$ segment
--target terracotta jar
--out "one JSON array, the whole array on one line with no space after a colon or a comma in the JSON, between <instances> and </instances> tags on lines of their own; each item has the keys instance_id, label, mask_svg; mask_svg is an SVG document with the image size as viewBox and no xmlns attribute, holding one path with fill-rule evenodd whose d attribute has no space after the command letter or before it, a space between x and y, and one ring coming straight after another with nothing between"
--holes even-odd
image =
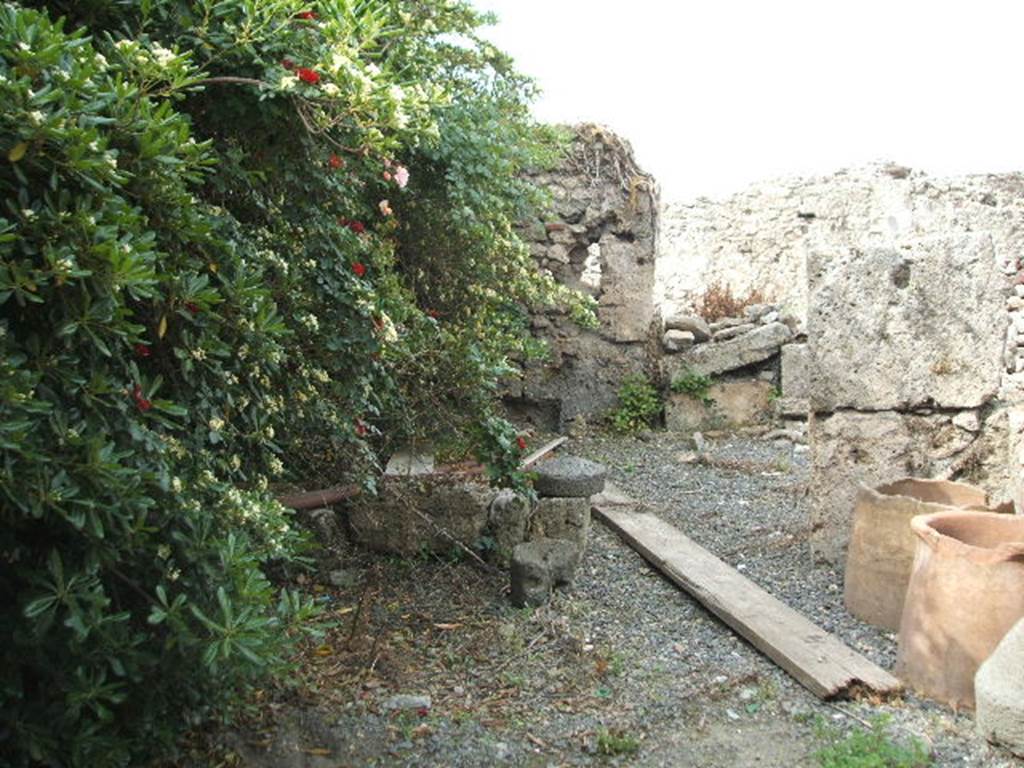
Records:
<instances>
[{"instance_id":1,"label":"terracotta jar","mask_svg":"<svg viewBox=\"0 0 1024 768\"><path fill-rule=\"evenodd\" d=\"M1024 618L1024 516L979 512L956 511L915 517L910 525L918 541L899 631L899 644L896 673L921 694L953 706L974 706L974 675L1018 619Z\"/></svg>"},{"instance_id":2,"label":"terracotta jar","mask_svg":"<svg viewBox=\"0 0 1024 768\"><path fill-rule=\"evenodd\" d=\"M845 574L844 601L850 613L868 623L893 631L898 630L913 562L916 540L910 525L912 517L960 508L983 508L987 502L987 494L982 489L956 482L910 478L873 488L862 486L857 495Z\"/></svg>"}]
</instances>

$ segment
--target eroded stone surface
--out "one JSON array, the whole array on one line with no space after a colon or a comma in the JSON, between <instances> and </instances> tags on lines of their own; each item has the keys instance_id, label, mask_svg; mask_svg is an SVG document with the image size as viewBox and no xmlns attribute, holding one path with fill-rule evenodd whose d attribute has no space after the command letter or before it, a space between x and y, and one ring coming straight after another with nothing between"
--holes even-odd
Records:
<instances>
[{"instance_id":1,"label":"eroded stone surface","mask_svg":"<svg viewBox=\"0 0 1024 768\"><path fill-rule=\"evenodd\" d=\"M460 542L469 547L476 546L488 522L490 505L494 492L482 483L452 481L426 477L414 478L390 477L383 482L378 497L361 496L352 504L349 514L349 523L354 539L359 543L375 551L411 556L423 551L448 552Z\"/></svg>"},{"instance_id":2,"label":"eroded stone surface","mask_svg":"<svg viewBox=\"0 0 1024 768\"><path fill-rule=\"evenodd\" d=\"M588 498L602 491L607 477L607 468L600 464L582 458L570 456L559 456L536 465L533 470L536 474L534 487L539 496Z\"/></svg>"},{"instance_id":3,"label":"eroded stone surface","mask_svg":"<svg viewBox=\"0 0 1024 768\"><path fill-rule=\"evenodd\" d=\"M1024 619L1015 625L979 669L975 678L976 718L979 733L984 737L1009 749L1020 757L1024 757Z\"/></svg>"},{"instance_id":4,"label":"eroded stone surface","mask_svg":"<svg viewBox=\"0 0 1024 768\"><path fill-rule=\"evenodd\" d=\"M529 499L509 489L501 489L490 504L488 524L484 534L490 538L490 546L483 550L488 560L502 567L508 567L514 547L526 540L531 507Z\"/></svg>"},{"instance_id":5,"label":"eroded stone surface","mask_svg":"<svg viewBox=\"0 0 1024 768\"><path fill-rule=\"evenodd\" d=\"M518 545L513 552L511 575L511 602L518 607L542 605L547 602L553 589L571 585L578 559L578 553L575 544L567 540L539 539Z\"/></svg>"},{"instance_id":6,"label":"eroded stone surface","mask_svg":"<svg viewBox=\"0 0 1024 768\"><path fill-rule=\"evenodd\" d=\"M712 376L741 368L766 360L779 352L780 347L791 339L792 334L789 328L782 323L773 323L757 327L753 330L738 337L724 341L697 345L684 355L680 356L684 361L678 368L686 367L695 373Z\"/></svg>"},{"instance_id":7,"label":"eroded stone surface","mask_svg":"<svg viewBox=\"0 0 1024 768\"><path fill-rule=\"evenodd\" d=\"M810 392L811 365L812 364L810 350L807 344L797 344L786 344L781 347L781 397L799 400L807 400Z\"/></svg>"},{"instance_id":8,"label":"eroded stone surface","mask_svg":"<svg viewBox=\"0 0 1024 768\"><path fill-rule=\"evenodd\" d=\"M920 415L889 412L869 413L841 412L833 414L812 416L809 431L811 447L811 475L808 492L811 522L811 550L816 560L834 563L842 562L849 542L856 493L860 483L872 487L906 477L938 477L955 465L976 440L976 436L953 425L949 415Z\"/></svg>"},{"instance_id":9,"label":"eroded stone surface","mask_svg":"<svg viewBox=\"0 0 1024 768\"><path fill-rule=\"evenodd\" d=\"M534 540L545 538L572 541L575 545L580 556L585 549L590 526L591 512L589 498L540 498L529 522L529 539Z\"/></svg>"},{"instance_id":10,"label":"eroded stone surface","mask_svg":"<svg viewBox=\"0 0 1024 768\"><path fill-rule=\"evenodd\" d=\"M812 356L811 407L818 412L852 408L863 410L907 410L923 406L950 408L976 408L994 397L999 389L1006 324L1004 278L989 234L952 234L919 240L905 248L844 248L813 252L808 268L810 282L808 332Z\"/></svg>"}]
</instances>

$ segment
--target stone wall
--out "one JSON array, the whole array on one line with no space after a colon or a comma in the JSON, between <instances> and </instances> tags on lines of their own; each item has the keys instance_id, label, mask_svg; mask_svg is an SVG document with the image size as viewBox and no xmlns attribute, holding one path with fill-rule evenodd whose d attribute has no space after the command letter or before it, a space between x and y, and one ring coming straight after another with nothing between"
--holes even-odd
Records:
<instances>
[{"instance_id":1,"label":"stone wall","mask_svg":"<svg viewBox=\"0 0 1024 768\"><path fill-rule=\"evenodd\" d=\"M808 347L799 350L799 366L806 370L803 382L782 376L783 401L807 407L810 412L812 553L820 560L841 562L847 545L854 496L859 483L873 485L908 476L959 478L985 486L996 503L1011 496L1024 503L1024 315L1024 176L1016 174L941 180L888 163L811 179L792 179L760 185L727 199L668 206L663 214L655 299L664 315L687 311L707 286L719 281L741 296L757 288L787 311L807 319Z\"/></svg>"},{"instance_id":2,"label":"stone wall","mask_svg":"<svg viewBox=\"0 0 1024 768\"><path fill-rule=\"evenodd\" d=\"M615 406L618 387L626 374L653 371L652 324L654 317L653 291L659 208L656 184L636 165L630 145L606 129L591 124L574 127L575 138L563 161L556 168L534 174L534 179L552 193L553 208L544 218L524 223L522 232L540 269L550 271L560 282L591 294L597 300L599 329L583 330L562 313L551 311L536 315L532 321L534 335L550 344L550 359L526 365L523 380L510 383L505 400L513 414L552 429L561 429L576 418L594 418Z\"/></svg>"}]
</instances>

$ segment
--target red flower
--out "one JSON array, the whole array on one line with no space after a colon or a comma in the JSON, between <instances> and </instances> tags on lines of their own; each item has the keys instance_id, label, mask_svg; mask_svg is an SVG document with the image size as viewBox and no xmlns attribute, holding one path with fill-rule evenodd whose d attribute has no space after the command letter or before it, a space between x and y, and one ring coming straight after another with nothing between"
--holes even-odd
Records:
<instances>
[{"instance_id":1,"label":"red flower","mask_svg":"<svg viewBox=\"0 0 1024 768\"><path fill-rule=\"evenodd\" d=\"M362 234L365 230L365 226L362 222L358 221L349 221L348 224L349 229L356 234Z\"/></svg>"},{"instance_id":2,"label":"red flower","mask_svg":"<svg viewBox=\"0 0 1024 768\"><path fill-rule=\"evenodd\" d=\"M360 419L354 419L355 433L356 431L357 436L362 437L367 434L368 430L364 422Z\"/></svg>"},{"instance_id":3,"label":"red flower","mask_svg":"<svg viewBox=\"0 0 1024 768\"><path fill-rule=\"evenodd\" d=\"M364 276L367 270L366 266L361 262L354 262L352 265L352 271L360 278Z\"/></svg>"},{"instance_id":4,"label":"red flower","mask_svg":"<svg viewBox=\"0 0 1024 768\"><path fill-rule=\"evenodd\" d=\"M144 344L139 343L134 346L134 351L136 355L143 358L147 358L151 355L151 351L149 347Z\"/></svg>"},{"instance_id":5,"label":"red flower","mask_svg":"<svg viewBox=\"0 0 1024 768\"><path fill-rule=\"evenodd\" d=\"M303 67L301 67L296 70L299 78L304 82L315 85L320 81L320 75L315 71L311 69Z\"/></svg>"},{"instance_id":6,"label":"red flower","mask_svg":"<svg viewBox=\"0 0 1024 768\"><path fill-rule=\"evenodd\" d=\"M417 714L422 718L429 716L429 709L426 707L422 707L417 710Z\"/></svg>"},{"instance_id":7,"label":"red flower","mask_svg":"<svg viewBox=\"0 0 1024 768\"><path fill-rule=\"evenodd\" d=\"M435 309L427 309L426 314L430 317L435 319L439 317L441 313Z\"/></svg>"},{"instance_id":8,"label":"red flower","mask_svg":"<svg viewBox=\"0 0 1024 768\"><path fill-rule=\"evenodd\" d=\"M194 315L200 313L200 307L193 302L186 302L184 306L190 313Z\"/></svg>"},{"instance_id":9,"label":"red flower","mask_svg":"<svg viewBox=\"0 0 1024 768\"><path fill-rule=\"evenodd\" d=\"M317 14L312 11L304 11L297 14L297 18L307 20L314 20L317 18Z\"/></svg>"},{"instance_id":10,"label":"red flower","mask_svg":"<svg viewBox=\"0 0 1024 768\"><path fill-rule=\"evenodd\" d=\"M343 167L345 163L343 159L339 155L335 154L331 154L329 160L329 164L331 168L335 169L339 169Z\"/></svg>"},{"instance_id":11,"label":"red flower","mask_svg":"<svg viewBox=\"0 0 1024 768\"><path fill-rule=\"evenodd\" d=\"M132 396L139 411L144 412L149 411L153 403L144 397L140 386L136 384L134 387Z\"/></svg>"},{"instance_id":12,"label":"red flower","mask_svg":"<svg viewBox=\"0 0 1024 768\"><path fill-rule=\"evenodd\" d=\"M526 441L522 436L517 436L516 443L520 451L525 450L527 446Z\"/></svg>"},{"instance_id":13,"label":"red flower","mask_svg":"<svg viewBox=\"0 0 1024 768\"><path fill-rule=\"evenodd\" d=\"M281 63L282 67L287 70L291 70L294 69L294 63L292 60L285 58Z\"/></svg>"}]
</instances>

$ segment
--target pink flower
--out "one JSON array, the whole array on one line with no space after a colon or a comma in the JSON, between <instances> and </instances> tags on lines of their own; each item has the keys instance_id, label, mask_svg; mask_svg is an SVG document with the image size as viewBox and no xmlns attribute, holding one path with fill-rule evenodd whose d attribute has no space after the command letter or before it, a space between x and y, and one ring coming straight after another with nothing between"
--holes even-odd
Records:
<instances>
[{"instance_id":1,"label":"pink flower","mask_svg":"<svg viewBox=\"0 0 1024 768\"><path fill-rule=\"evenodd\" d=\"M404 166L398 165L394 173L394 179L397 185L400 189L404 189L409 181L409 171Z\"/></svg>"},{"instance_id":2,"label":"pink flower","mask_svg":"<svg viewBox=\"0 0 1024 768\"><path fill-rule=\"evenodd\" d=\"M392 216L393 212L387 199L383 199L385 200L381 200L378 206L383 216Z\"/></svg>"}]
</instances>

